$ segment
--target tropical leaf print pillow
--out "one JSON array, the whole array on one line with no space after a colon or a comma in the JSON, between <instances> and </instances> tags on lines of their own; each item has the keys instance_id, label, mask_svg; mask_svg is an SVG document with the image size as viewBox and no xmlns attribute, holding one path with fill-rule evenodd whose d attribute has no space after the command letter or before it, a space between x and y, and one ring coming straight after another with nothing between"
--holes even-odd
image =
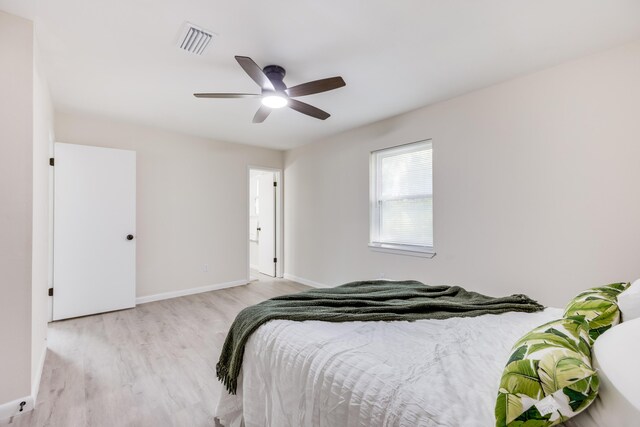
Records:
<instances>
[{"instance_id":1,"label":"tropical leaf print pillow","mask_svg":"<svg viewBox=\"0 0 640 427\"><path fill-rule=\"evenodd\" d=\"M596 397L599 384L598 376L592 366L587 322L581 317L570 317L547 323L526 334L515 344L502 376L495 411L496 427L545 427L559 424L583 411Z\"/></svg>"},{"instance_id":2,"label":"tropical leaf print pillow","mask_svg":"<svg viewBox=\"0 0 640 427\"><path fill-rule=\"evenodd\" d=\"M603 333L620 322L621 316L617 301L617 296L629 287L630 283L615 283L587 290L579 294L568 303L563 317L576 316L584 316L589 325L589 335L592 343Z\"/></svg>"}]
</instances>

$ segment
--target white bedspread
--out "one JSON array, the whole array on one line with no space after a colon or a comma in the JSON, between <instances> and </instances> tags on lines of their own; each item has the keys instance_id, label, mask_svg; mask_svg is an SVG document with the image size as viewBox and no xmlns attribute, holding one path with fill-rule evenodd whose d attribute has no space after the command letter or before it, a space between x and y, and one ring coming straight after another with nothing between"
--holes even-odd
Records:
<instances>
[{"instance_id":1,"label":"white bedspread","mask_svg":"<svg viewBox=\"0 0 640 427\"><path fill-rule=\"evenodd\" d=\"M215 413L225 427L239 427L243 419L245 427L300 427L304 426L331 427L417 426L490 427L494 425L494 404L501 375L513 343L527 331L541 324L562 317L561 309L549 308L542 312L531 314L515 313L443 320L424 320L413 322L351 322L345 323L272 321L259 328L247 343L237 395L222 394Z\"/></svg>"}]
</instances>

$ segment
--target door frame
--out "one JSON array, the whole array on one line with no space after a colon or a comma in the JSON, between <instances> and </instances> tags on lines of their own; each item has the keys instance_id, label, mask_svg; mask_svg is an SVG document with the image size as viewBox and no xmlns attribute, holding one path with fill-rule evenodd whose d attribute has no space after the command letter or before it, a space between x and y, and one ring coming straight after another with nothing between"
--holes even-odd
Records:
<instances>
[{"instance_id":1,"label":"door frame","mask_svg":"<svg viewBox=\"0 0 640 427\"><path fill-rule=\"evenodd\" d=\"M250 205L251 170L255 170L269 172L273 172L277 183L275 195L275 228L276 256L277 260L276 267L276 278L282 278L284 274L284 253L283 249L284 233L283 210L283 176L282 169L260 166L248 165L246 175L247 179L246 192L245 220L246 228L245 243L246 241L246 278L248 283L251 279L250 264L250 217L249 213Z\"/></svg>"}]
</instances>

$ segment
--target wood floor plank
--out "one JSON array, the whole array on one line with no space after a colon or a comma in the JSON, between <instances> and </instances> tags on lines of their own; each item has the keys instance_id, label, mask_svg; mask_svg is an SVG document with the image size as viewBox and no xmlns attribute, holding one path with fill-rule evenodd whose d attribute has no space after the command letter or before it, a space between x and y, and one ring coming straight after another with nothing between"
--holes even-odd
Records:
<instances>
[{"instance_id":1,"label":"wood floor plank","mask_svg":"<svg viewBox=\"0 0 640 427\"><path fill-rule=\"evenodd\" d=\"M3 424L12 427L112 427L126 426L145 427L183 427L215 426L213 411L222 388L215 375L215 365L228 329L238 312L247 306L275 296L302 291L309 288L298 283L277 279L262 279L243 286L139 305L132 309L50 323L48 334L48 348L36 408L32 411Z\"/></svg>"}]
</instances>

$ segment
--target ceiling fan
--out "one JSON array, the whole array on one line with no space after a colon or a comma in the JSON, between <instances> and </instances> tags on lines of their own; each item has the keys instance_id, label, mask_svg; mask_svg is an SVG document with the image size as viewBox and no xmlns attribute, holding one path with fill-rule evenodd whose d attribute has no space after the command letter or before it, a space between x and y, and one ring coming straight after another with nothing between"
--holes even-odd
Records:
<instances>
[{"instance_id":1,"label":"ceiling fan","mask_svg":"<svg viewBox=\"0 0 640 427\"><path fill-rule=\"evenodd\" d=\"M281 108L287 106L296 111L321 120L327 119L330 114L313 106L292 98L319 93L339 88L347 85L341 77L333 77L305 83L289 88L284 84L283 79L286 73L283 67L276 65L270 65L261 69L251 58L243 56L235 56L236 60L244 70L261 88L261 94L233 93L195 93L194 96L200 98L261 98L262 104L253 118L253 123L262 123L268 116L273 109Z\"/></svg>"}]
</instances>

